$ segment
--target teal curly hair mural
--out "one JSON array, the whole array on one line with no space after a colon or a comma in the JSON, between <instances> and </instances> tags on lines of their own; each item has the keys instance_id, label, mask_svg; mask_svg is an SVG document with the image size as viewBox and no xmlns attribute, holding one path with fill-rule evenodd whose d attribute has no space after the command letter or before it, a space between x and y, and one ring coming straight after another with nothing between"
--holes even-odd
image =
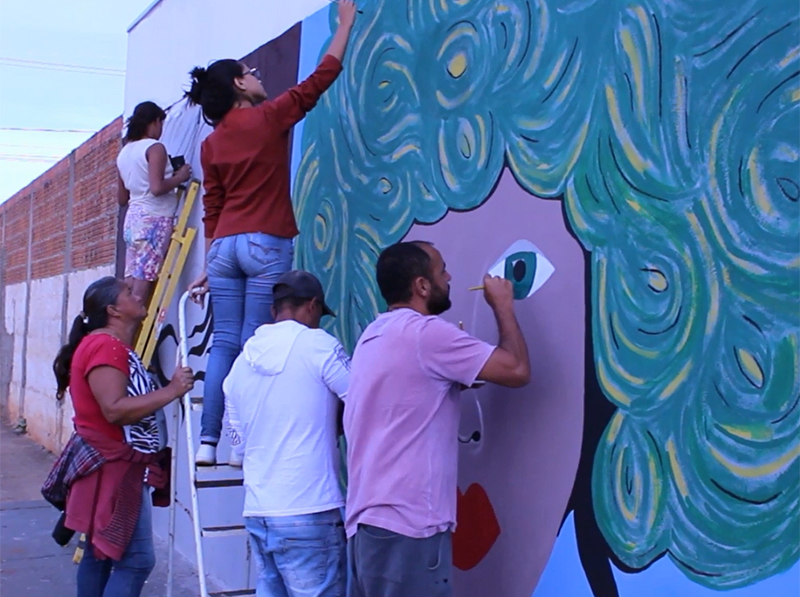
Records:
<instances>
[{"instance_id":1,"label":"teal curly hair mural","mask_svg":"<svg viewBox=\"0 0 800 597\"><path fill-rule=\"evenodd\" d=\"M332 329L350 347L382 306L374 283L374 264L380 249L403 238L414 223L434 223L449 210L474 210L490 195L504 168L510 169L520 186L536 196L563 201L570 226L591 257L592 345L599 387L616 410L595 450L591 490L597 524L619 563L641 570L666 553L688 578L714 589L746 586L790 568L798 559L800 512L800 327L798 279L800 272L800 187L798 183L800 112L800 48L796 7L787 2L522 0L376 0L364 3L342 77L306 121L294 193L300 226L298 265L319 273L339 317Z\"/></svg>"}]
</instances>

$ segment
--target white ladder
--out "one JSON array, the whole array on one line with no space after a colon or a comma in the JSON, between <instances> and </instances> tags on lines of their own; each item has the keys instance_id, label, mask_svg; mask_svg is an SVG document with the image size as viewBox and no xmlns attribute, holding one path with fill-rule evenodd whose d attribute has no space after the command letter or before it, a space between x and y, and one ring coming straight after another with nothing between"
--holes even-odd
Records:
<instances>
[{"instance_id":1,"label":"white ladder","mask_svg":"<svg viewBox=\"0 0 800 597\"><path fill-rule=\"evenodd\" d=\"M252 555L248 534L243 524L222 526L201 526L198 491L202 489L225 488L243 486L241 470L228 466L197 467L195 460L194 433L192 429L191 412L202 410L202 398L193 398L187 393L181 399L180 406L173 404L173 444L171 466L171 499L169 516L167 597L172 597L174 570L174 563L176 512L178 507L185 511L192 522L200 590L200 597L235 597L255 595L255 590L250 588L208 592L203 545L203 539L237 536L243 536L246 541L246 561L244 586L248 586L250 578ZM181 410L183 414L191 495L190 509L179 502L177 492L177 463L181 418ZM178 365L187 365L188 359L186 312L186 305L189 295L187 291L180 298L178 311L179 335ZM239 475L231 475L235 470Z\"/></svg>"}]
</instances>

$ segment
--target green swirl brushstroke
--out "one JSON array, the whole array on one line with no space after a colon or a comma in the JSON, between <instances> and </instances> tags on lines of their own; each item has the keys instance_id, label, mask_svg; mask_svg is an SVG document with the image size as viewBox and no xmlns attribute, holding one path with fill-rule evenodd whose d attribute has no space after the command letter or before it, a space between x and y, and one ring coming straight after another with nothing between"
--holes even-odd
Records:
<instances>
[{"instance_id":1,"label":"green swirl brushstroke","mask_svg":"<svg viewBox=\"0 0 800 597\"><path fill-rule=\"evenodd\" d=\"M592 342L598 378L606 396L618 409L596 450L592 493L598 523L613 552L628 566L642 569L666 553L690 579L717 590L746 586L790 568L798 560L800 501L800 323L798 300L800 78L796 12L789 2L678 0L666 3L587 0L375 0L365 3L348 51L345 73L306 121L295 191L299 222L298 265L318 273L339 316L331 328L350 348L383 305L374 282L374 262L382 248L401 239L415 222L434 223L450 209L474 209L490 195L504 167L509 167L522 187L539 196L564 199L569 225L592 256Z\"/></svg>"}]
</instances>

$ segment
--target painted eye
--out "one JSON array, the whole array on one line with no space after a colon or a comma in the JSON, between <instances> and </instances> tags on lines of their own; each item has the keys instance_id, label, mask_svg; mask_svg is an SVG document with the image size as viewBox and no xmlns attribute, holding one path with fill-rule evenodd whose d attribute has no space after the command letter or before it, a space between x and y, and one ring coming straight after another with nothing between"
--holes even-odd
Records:
<instances>
[{"instance_id":1,"label":"painted eye","mask_svg":"<svg viewBox=\"0 0 800 597\"><path fill-rule=\"evenodd\" d=\"M532 296L550 277L554 271L554 267L541 251L528 240L518 240L509 247L491 269L487 272L493 276L503 277L511 282L513 286L514 299L521 300Z\"/></svg>"}]
</instances>

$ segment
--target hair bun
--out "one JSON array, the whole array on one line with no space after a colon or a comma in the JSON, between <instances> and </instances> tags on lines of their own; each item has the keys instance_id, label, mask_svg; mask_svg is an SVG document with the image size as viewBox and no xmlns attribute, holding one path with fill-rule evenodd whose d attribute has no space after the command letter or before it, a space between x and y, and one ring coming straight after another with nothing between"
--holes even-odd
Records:
<instances>
[{"instance_id":1,"label":"hair bun","mask_svg":"<svg viewBox=\"0 0 800 597\"><path fill-rule=\"evenodd\" d=\"M190 71L191 83L191 88L184 94L193 104L199 104L204 86L207 78L207 69L200 67L195 67Z\"/></svg>"}]
</instances>

